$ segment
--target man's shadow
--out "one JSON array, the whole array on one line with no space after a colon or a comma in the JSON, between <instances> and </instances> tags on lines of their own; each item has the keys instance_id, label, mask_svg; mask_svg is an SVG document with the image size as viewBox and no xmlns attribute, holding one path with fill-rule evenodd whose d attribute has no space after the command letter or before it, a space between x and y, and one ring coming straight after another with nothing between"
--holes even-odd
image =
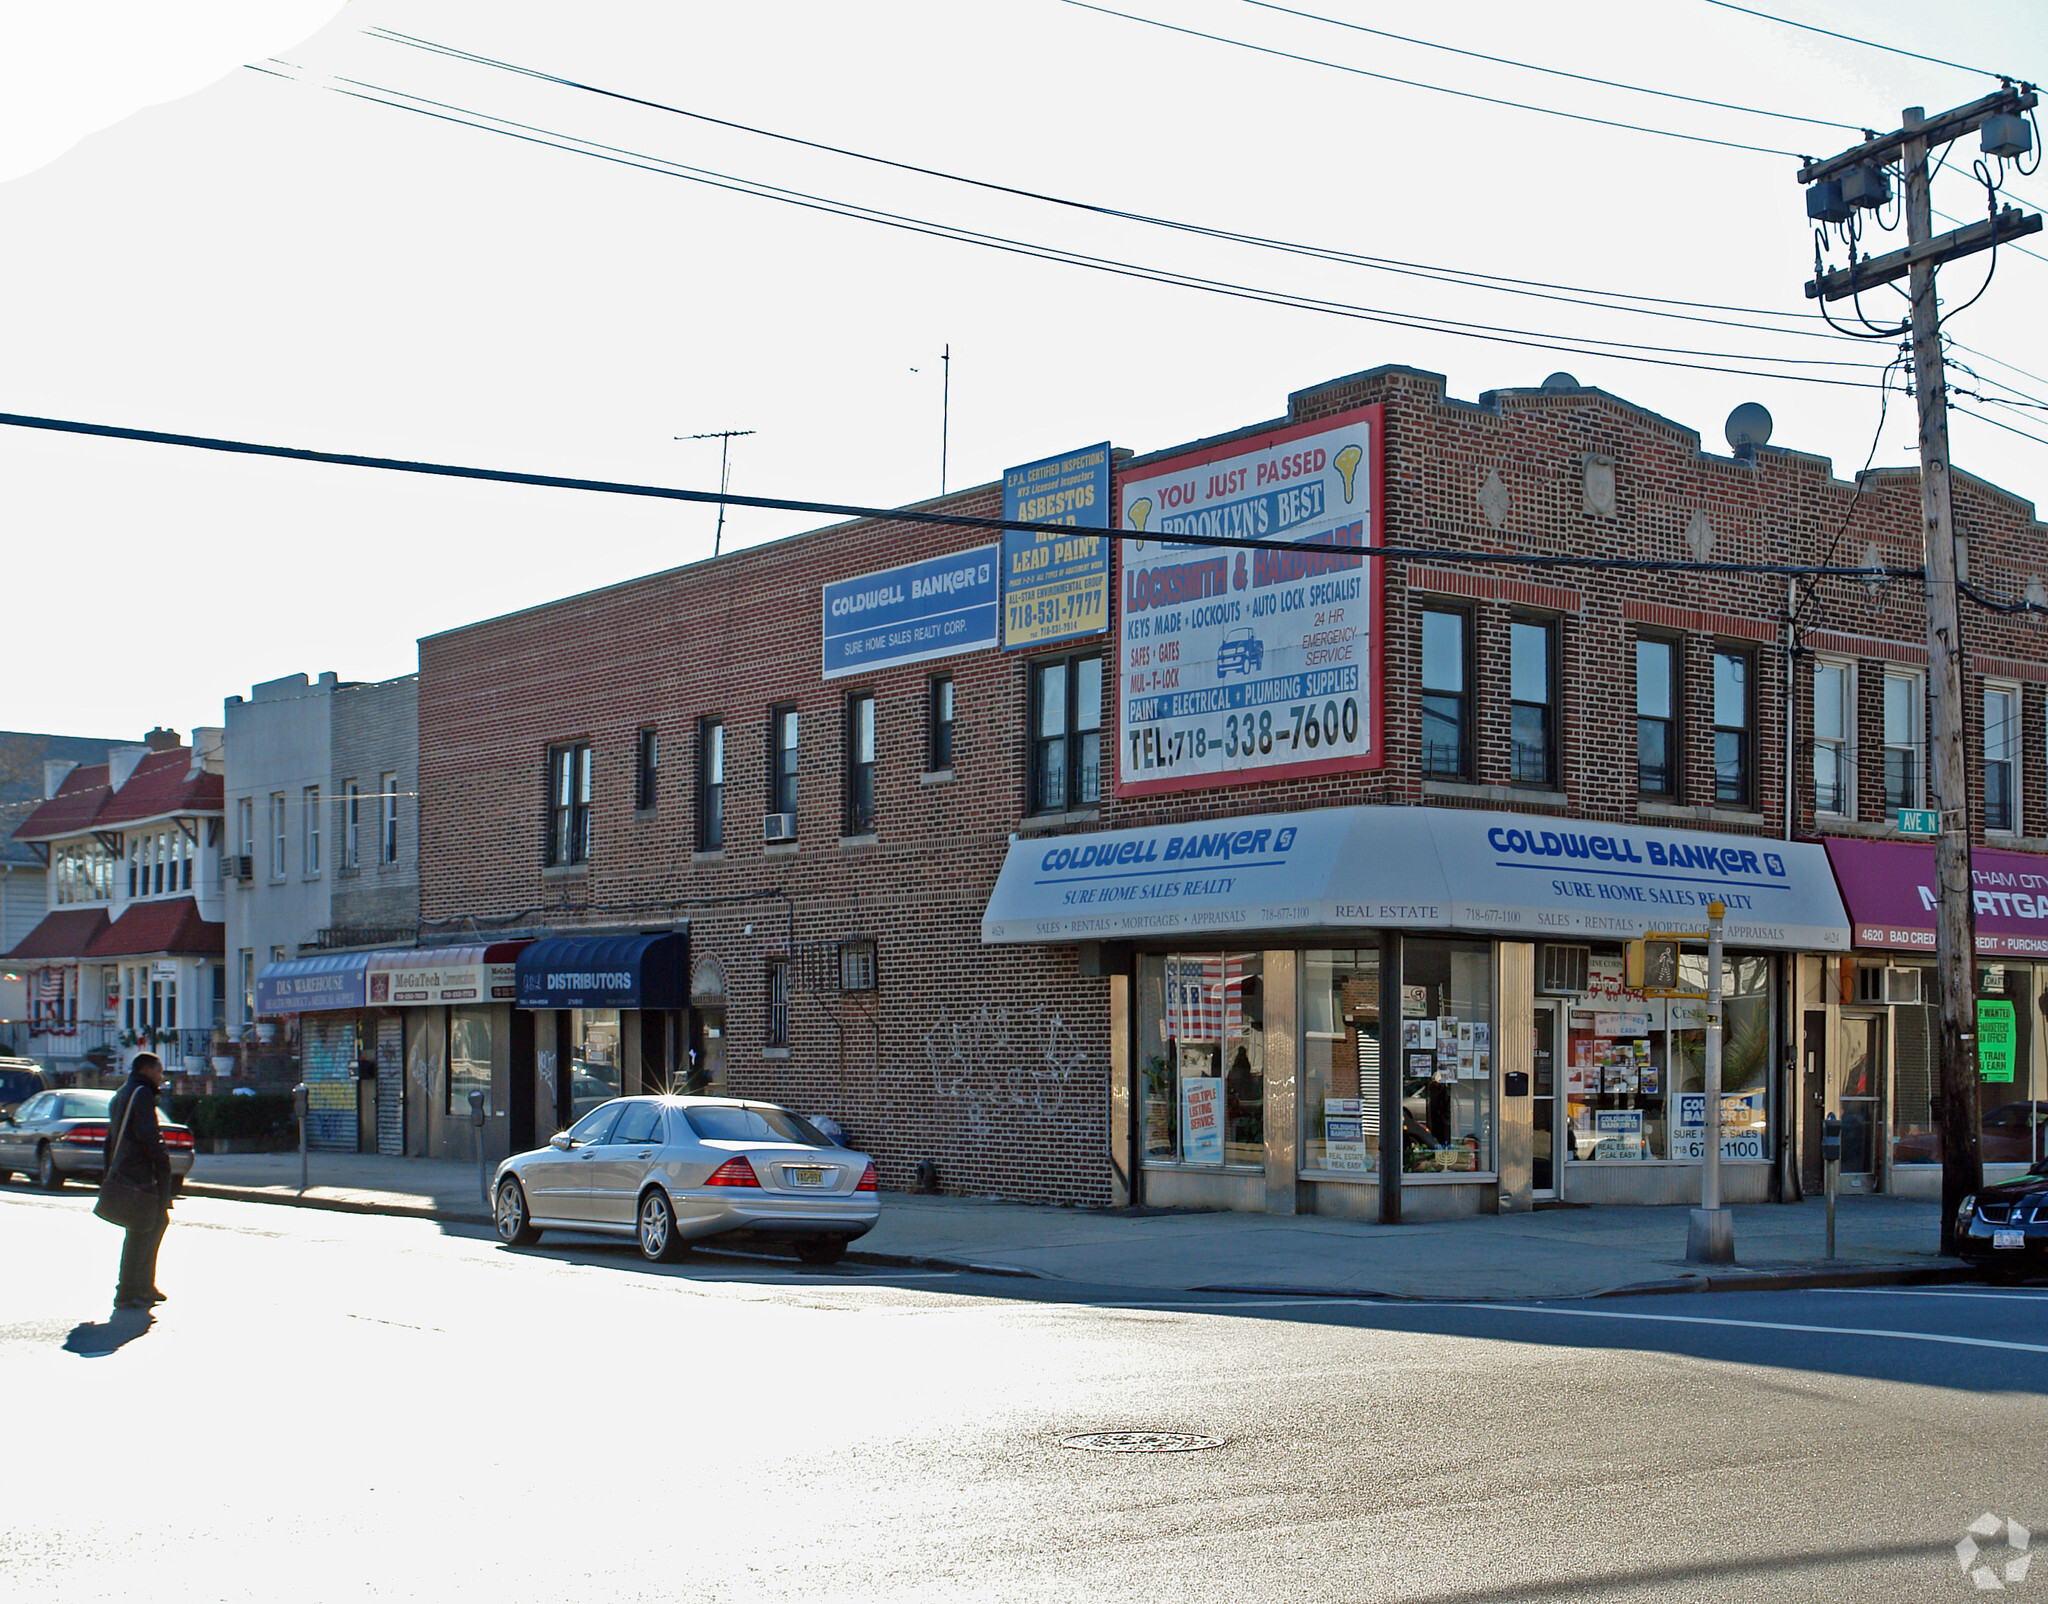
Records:
<instances>
[{"instance_id":1,"label":"man's shadow","mask_svg":"<svg viewBox=\"0 0 2048 1604\"><path fill-rule=\"evenodd\" d=\"M108 1356L147 1333L155 1323L152 1313L146 1310L115 1310L103 1324L85 1320L73 1328L62 1345L64 1351L88 1358Z\"/></svg>"}]
</instances>

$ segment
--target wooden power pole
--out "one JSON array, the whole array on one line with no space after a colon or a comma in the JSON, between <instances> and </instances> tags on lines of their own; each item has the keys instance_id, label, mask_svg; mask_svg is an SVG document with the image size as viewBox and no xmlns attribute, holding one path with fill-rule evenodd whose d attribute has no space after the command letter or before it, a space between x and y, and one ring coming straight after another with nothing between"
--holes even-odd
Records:
<instances>
[{"instance_id":1,"label":"wooden power pole","mask_svg":"<svg viewBox=\"0 0 2048 1604\"><path fill-rule=\"evenodd\" d=\"M1819 276L1807 288L1807 296L1833 302L1904 276L1909 282L1911 350L1918 408L1930 695L1932 803L1941 816L1935 847L1938 886L1936 963L1938 1016L1936 1117L1940 1129L1943 1171L1940 1251L1954 1252L1959 1205L1982 1187L1977 1084L1973 891L1964 686L1965 646L1960 621L1944 366L1935 274L1940 264L2040 230L2042 219L2009 208L1938 238L1933 235L1928 150L1980 130L1995 118L2017 119L2036 102L2031 86L2008 87L2000 93L1930 119L1917 107L1905 109L1900 129L1825 162L1805 164L1800 182L1848 187L1809 194L1809 215L1824 221L1881 204L1894 158L1903 176L1907 248L1880 257L1854 258L1847 270ZM2001 125L1986 138L2013 136Z\"/></svg>"}]
</instances>

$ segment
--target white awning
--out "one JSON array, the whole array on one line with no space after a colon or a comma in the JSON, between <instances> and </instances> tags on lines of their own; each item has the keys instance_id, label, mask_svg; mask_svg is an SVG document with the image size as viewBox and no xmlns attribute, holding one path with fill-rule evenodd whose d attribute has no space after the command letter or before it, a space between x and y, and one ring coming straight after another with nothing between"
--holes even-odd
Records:
<instances>
[{"instance_id":1,"label":"white awning","mask_svg":"<svg viewBox=\"0 0 2048 1604\"><path fill-rule=\"evenodd\" d=\"M984 943L1051 943L1385 927L1491 932L1523 939L1621 940L1655 929L1704 929L1708 901L1726 904L1725 938L1733 946L1802 951L1847 951L1850 925L1822 847L1740 835L1576 821L1546 816L1433 808L1351 807L1012 841L982 923Z\"/></svg>"}]
</instances>

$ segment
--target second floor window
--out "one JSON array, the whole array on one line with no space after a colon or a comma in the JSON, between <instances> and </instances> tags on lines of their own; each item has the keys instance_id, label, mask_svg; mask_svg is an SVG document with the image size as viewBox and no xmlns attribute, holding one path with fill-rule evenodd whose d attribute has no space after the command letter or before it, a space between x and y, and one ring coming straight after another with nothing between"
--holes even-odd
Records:
<instances>
[{"instance_id":1,"label":"second floor window","mask_svg":"<svg viewBox=\"0 0 2048 1604\"><path fill-rule=\"evenodd\" d=\"M931 680L929 694L929 729L927 767L930 772L949 771L953 766L955 686L952 675L940 675Z\"/></svg>"},{"instance_id":2,"label":"second floor window","mask_svg":"<svg viewBox=\"0 0 2048 1604\"><path fill-rule=\"evenodd\" d=\"M560 867L585 863L590 857L591 843L592 757L588 742L551 747L549 754L549 812L546 861L549 866Z\"/></svg>"},{"instance_id":3,"label":"second floor window","mask_svg":"<svg viewBox=\"0 0 2048 1604\"><path fill-rule=\"evenodd\" d=\"M271 794L271 853L270 876L274 879L283 879L286 873L287 840L286 821L286 798L283 792Z\"/></svg>"},{"instance_id":4,"label":"second floor window","mask_svg":"<svg viewBox=\"0 0 2048 1604\"><path fill-rule=\"evenodd\" d=\"M303 820L303 873L309 877L321 873L321 789L318 785L305 787L302 798Z\"/></svg>"},{"instance_id":5,"label":"second floor window","mask_svg":"<svg viewBox=\"0 0 2048 1604\"><path fill-rule=\"evenodd\" d=\"M358 782L352 779L344 782L342 796L342 857L339 867L345 870L356 870L360 865L361 792Z\"/></svg>"},{"instance_id":6,"label":"second floor window","mask_svg":"<svg viewBox=\"0 0 2048 1604\"><path fill-rule=\"evenodd\" d=\"M1636 709L1638 792L1643 796L1661 797L1676 796L1678 783L1677 698L1677 645L1671 640L1639 638L1636 643Z\"/></svg>"},{"instance_id":7,"label":"second floor window","mask_svg":"<svg viewBox=\"0 0 2048 1604\"><path fill-rule=\"evenodd\" d=\"M1431 609L1421 612L1421 768L1425 775L1463 779L1469 775L1471 704L1468 689L1468 619L1463 612Z\"/></svg>"},{"instance_id":8,"label":"second floor window","mask_svg":"<svg viewBox=\"0 0 2048 1604\"><path fill-rule=\"evenodd\" d=\"M1886 672L1883 701L1884 739L1884 788L1886 809L1919 809L1922 805L1924 733L1924 681L1918 673Z\"/></svg>"},{"instance_id":9,"label":"second floor window","mask_svg":"<svg viewBox=\"0 0 2048 1604\"><path fill-rule=\"evenodd\" d=\"M1518 784L1548 786L1556 784L1556 626L1552 621L1516 619L1511 624L1510 680L1511 706L1512 779Z\"/></svg>"},{"instance_id":10,"label":"second floor window","mask_svg":"<svg viewBox=\"0 0 2048 1604\"><path fill-rule=\"evenodd\" d=\"M770 812L793 815L797 812L799 716L794 707L785 706L770 710L769 783Z\"/></svg>"},{"instance_id":11,"label":"second floor window","mask_svg":"<svg viewBox=\"0 0 2048 1604\"><path fill-rule=\"evenodd\" d=\"M1715 805L1744 808L1751 805L1753 794L1754 749L1751 732L1753 661L1746 652L1722 650L1714 654L1714 712Z\"/></svg>"},{"instance_id":12,"label":"second floor window","mask_svg":"<svg viewBox=\"0 0 2048 1604\"><path fill-rule=\"evenodd\" d=\"M398 777L394 772L381 775L380 862L394 866L398 861Z\"/></svg>"},{"instance_id":13,"label":"second floor window","mask_svg":"<svg viewBox=\"0 0 2048 1604\"><path fill-rule=\"evenodd\" d=\"M1983 826L1986 831L2009 833L2018 831L2020 698L2017 686L1986 685L1983 696L1984 789Z\"/></svg>"},{"instance_id":14,"label":"second floor window","mask_svg":"<svg viewBox=\"0 0 2048 1604\"><path fill-rule=\"evenodd\" d=\"M644 812L655 809L658 801L659 748L659 736L656 728L646 727L637 731L635 751L635 810Z\"/></svg>"},{"instance_id":15,"label":"second floor window","mask_svg":"<svg viewBox=\"0 0 2048 1604\"><path fill-rule=\"evenodd\" d=\"M1813 710L1813 745L1812 766L1815 810L1819 813L1842 817L1854 813L1851 733L1854 727L1853 671L1847 663L1820 660L1814 664L1812 688Z\"/></svg>"},{"instance_id":16,"label":"second floor window","mask_svg":"<svg viewBox=\"0 0 2048 1604\"><path fill-rule=\"evenodd\" d=\"M725 776L725 727L721 719L705 719L699 729L698 792L698 851L720 851L723 846L723 835Z\"/></svg>"},{"instance_id":17,"label":"second floor window","mask_svg":"<svg viewBox=\"0 0 2048 1604\"><path fill-rule=\"evenodd\" d=\"M1050 659L1032 664L1030 677L1031 757L1031 804L1033 812L1055 812L1100 801L1102 661L1099 656Z\"/></svg>"},{"instance_id":18,"label":"second floor window","mask_svg":"<svg viewBox=\"0 0 2048 1604\"><path fill-rule=\"evenodd\" d=\"M250 857L254 854L255 834L254 827L253 796L237 800L237 854L243 857Z\"/></svg>"},{"instance_id":19,"label":"second floor window","mask_svg":"<svg viewBox=\"0 0 2048 1604\"><path fill-rule=\"evenodd\" d=\"M846 720L846 802L844 828L847 835L864 835L873 832L875 821L875 767L876 749L875 698L871 692L856 692L848 697Z\"/></svg>"}]
</instances>

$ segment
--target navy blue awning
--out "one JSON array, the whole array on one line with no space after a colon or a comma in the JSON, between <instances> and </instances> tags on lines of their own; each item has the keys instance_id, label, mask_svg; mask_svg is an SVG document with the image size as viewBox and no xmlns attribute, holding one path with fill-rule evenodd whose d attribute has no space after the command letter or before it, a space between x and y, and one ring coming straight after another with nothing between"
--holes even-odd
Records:
<instances>
[{"instance_id":1,"label":"navy blue awning","mask_svg":"<svg viewBox=\"0 0 2048 1604\"><path fill-rule=\"evenodd\" d=\"M628 936L562 936L540 939L520 953L516 965L516 1005L523 1008L592 1008L679 1009L688 1006L688 939L685 933L669 932Z\"/></svg>"}]
</instances>

